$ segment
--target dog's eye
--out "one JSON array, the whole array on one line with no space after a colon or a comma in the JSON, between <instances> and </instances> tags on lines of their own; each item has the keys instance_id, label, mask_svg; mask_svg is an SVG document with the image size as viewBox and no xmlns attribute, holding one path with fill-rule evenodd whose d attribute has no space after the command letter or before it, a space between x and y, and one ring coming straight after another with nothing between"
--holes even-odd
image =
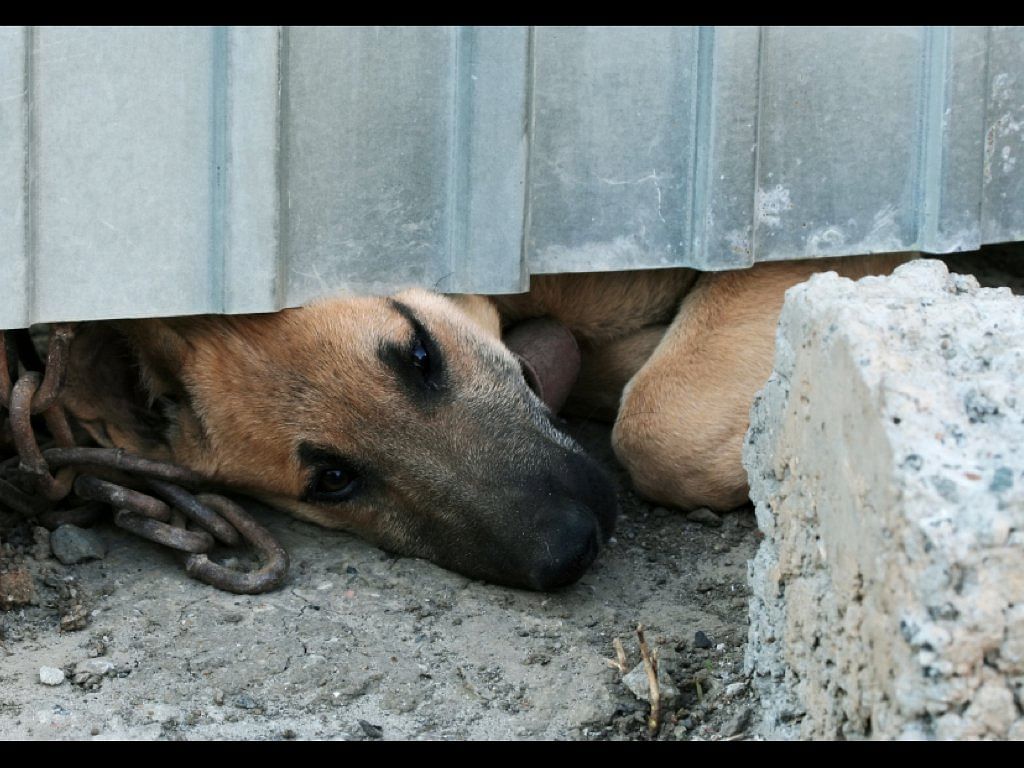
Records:
<instances>
[{"instance_id":1,"label":"dog's eye","mask_svg":"<svg viewBox=\"0 0 1024 768\"><path fill-rule=\"evenodd\" d=\"M420 334L416 334L411 351L413 364L421 373L425 379L430 377L431 371L430 358L424 342Z\"/></svg>"},{"instance_id":2,"label":"dog's eye","mask_svg":"<svg viewBox=\"0 0 1024 768\"><path fill-rule=\"evenodd\" d=\"M437 352L437 347L426 331L418 322L409 352L410 358L413 368L417 371L420 384L430 390L438 390L440 386L440 371L441 367L438 363L440 356Z\"/></svg>"},{"instance_id":3,"label":"dog's eye","mask_svg":"<svg viewBox=\"0 0 1024 768\"><path fill-rule=\"evenodd\" d=\"M442 391L446 385L446 366L443 352L429 331L417 318L410 308L398 301L391 300L391 305L409 324L412 332L400 342L382 344L379 354L384 363L396 373L402 383L408 385L415 397L423 392L432 393Z\"/></svg>"},{"instance_id":4,"label":"dog's eye","mask_svg":"<svg viewBox=\"0 0 1024 768\"><path fill-rule=\"evenodd\" d=\"M332 467L320 470L315 480L312 494L315 500L328 501L342 501L350 497L358 487L359 479L357 474L346 468Z\"/></svg>"}]
</instances>

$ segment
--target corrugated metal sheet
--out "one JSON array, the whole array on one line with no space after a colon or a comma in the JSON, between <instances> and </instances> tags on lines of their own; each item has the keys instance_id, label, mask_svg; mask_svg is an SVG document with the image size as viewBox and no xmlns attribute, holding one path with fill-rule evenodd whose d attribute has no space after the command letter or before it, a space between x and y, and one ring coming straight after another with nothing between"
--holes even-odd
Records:
<instances>
[{"instance_id":1,"label":"corrugated metal sheet","mask_svg":"<svg viewBox=\"0 0 1024 768\"><path fill-rule=\"evenodd\" d=\"M338 291L380 292L416 283L448 291L513 292L526 288L531 273L683 266L727 270L760 261L892 250L956 251L1024 236L1024 28L297 28L37 28L0 28L0 328L57 320L272 310Z\"/></svg>"}]
</instances>

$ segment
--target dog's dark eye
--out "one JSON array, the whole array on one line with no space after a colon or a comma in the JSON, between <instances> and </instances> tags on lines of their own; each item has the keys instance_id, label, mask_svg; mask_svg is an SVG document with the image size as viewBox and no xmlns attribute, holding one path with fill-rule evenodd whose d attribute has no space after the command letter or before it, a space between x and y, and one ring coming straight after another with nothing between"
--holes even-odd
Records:
<instances>
[{"instance_id":1,"label":"dog's dark eye","mask_svg":"<svg viewBox=\"0 0 1024 768\"><path fill-rule=\"evenodd\" d=\"M426 327L420 322L410 308L398 301L391 300L391 304L398 313L410 323L412 333L400 342L381 345L380 354L382 359L398 376L402 382L410 386L414 394L442 392L446 385L446 368L445 359L441 349Z\"/></svg>"},{"instance_id":2,"label":"dog's dark eye","mask_svg":"<svg viewBox=\"0 0 1024 768\"><path fill-rule=\"evenodd\" d=\"M440 388L441 380L441 374L440 355L434 342L425 329L416 322L415 331L411 345L408 349L409 358L418 375L418 383L427 389L436 391Z\"/></svg>"},{"instance_id":3,"label":"dog's dark eye","mask_svg":"<svg viewBox=\"0 0 1024 768\"><path fill-rule=\"evenodd\" d=\"M350 470L343 468L334 467L323 469L319 471L314 482L313 491L314 500L327 501L342 501L350 497L358 487L359 479L358 475Z\"/></svg>"},{"instance_id":4,"label":"dog's dark eye","mask_svg":"<svg viewBox=\"0 0 1024 768\"><path fill-rule=\"evenodd\" d=\"M411 351L413 364L420 372L425 379L429 379L431 372L431 364L430 357L423 339L420 334L416 334Z\"/></svg>"}]
</instances>

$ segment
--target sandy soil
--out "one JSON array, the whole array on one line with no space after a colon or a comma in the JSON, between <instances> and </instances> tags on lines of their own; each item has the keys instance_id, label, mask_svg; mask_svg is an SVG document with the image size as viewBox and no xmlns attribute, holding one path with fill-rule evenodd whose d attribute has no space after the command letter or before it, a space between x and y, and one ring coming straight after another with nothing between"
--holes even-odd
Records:
<instances>
[{"instance_id":1,"label":"sandy soil","mask_svg":"<svg viewBox=\"0 0 1024 768\"><path fill-rule=\"evenodd\" d=\"M108 547L105 559L65 567L34 541L31 527L0 518L6 568L24 566L35 581L36 603L0 614L0 736L4 739L646 739L649 704L632 693L605 659L614 658L613 637L622 639L631 667L641 661L634 629L640 622L678 694L666 707L660 740L743 738L755 712L741 667L747 626L746 566L759 537L749 507L723 516L719 528L691 522L680 512L650 506L625 489L620 491L622 515L614 541L580 582L555 594L530 593L474 582L417 559L394 557L356 539L273 514L261 517L289 551L293 564L287 584L275 593L252 597L230 595L187 579L176 556L104 523L95 529ZM585 422L571 425L571 431L627 485L626 475L613 463L606 426ZM40 683L40 667L60 668L67 678L56 687ZM83 629L60 631L61 617L73 625L76 614Z\"/></svg>"}]
</instances>

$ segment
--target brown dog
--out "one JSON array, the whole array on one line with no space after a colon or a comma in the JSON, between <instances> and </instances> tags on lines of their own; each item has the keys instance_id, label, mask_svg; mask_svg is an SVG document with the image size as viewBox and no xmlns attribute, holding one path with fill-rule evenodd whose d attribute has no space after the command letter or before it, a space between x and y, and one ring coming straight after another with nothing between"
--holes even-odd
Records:
<instances>
[{"instance_id":1,"label":"brown dog","mask_svg":"<svg viewBox=\"0 0 1024 768\"><path fill-rule=\"evenodd\" d=\"M276 506L326 527L348 529L394 552L426 558L467 575L509 585L545 590L573 582L584 572L614 528L615 490L598 465L551 423L551 415L525 383L516 359L501 342L502 328L525 318L551 316L571 327L583 350L582 374L567 407L575 413L614 420L613 446L639 492L655 501L683 508L704 505L721 510L744 502L748 490L739 455L752 397L770 372L776 322L786 289L817 271L832 269L851 277L887 272L907 257L889 256L762 264L739 272L700 274L687 269L535 277L530 293L510 297L441 296L414 289L392 298L346 298L266 315L200 317L103 323L85 326L74 346L66 399L69 410L97 442L183 463L221 484L256 495Z\"/></svg>"}]
</instances>

